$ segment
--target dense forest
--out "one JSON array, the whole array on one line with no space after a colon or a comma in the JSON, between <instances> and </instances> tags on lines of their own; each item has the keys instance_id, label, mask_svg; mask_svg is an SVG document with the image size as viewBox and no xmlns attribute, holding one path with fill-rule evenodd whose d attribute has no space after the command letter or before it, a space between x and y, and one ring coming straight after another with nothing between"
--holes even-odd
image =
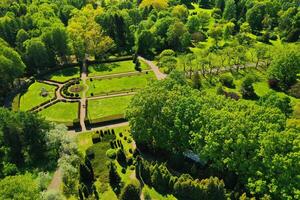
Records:
<instances>
[{"instance_id":1,"label":"dense forest","mask_svg":"<svg viewBox=\"0 0 300 200\"><path fill-rule=\"evenodd\" d=\"M181 200L220 199L300 199L300 0L1 0L0 7L0 199L45 199L49 200L72 199L120 199L124 200L147 199L177 199ZM106 140L102 134L96 142L94 134L87 143L79 133L71 134L65 125L55 123L34 112L13 110L14 99L17 94L23 94L34 81L55 69L84 66L88 63L100 63L129 57L136 72L145 71L144 77L151 70L141 67L147 64L140 59L146 60L165 76L165 80L152 80L143 88L136 91L130 90L134 94L126 111L125 117L129 124L130 134L123 136L125 131L109 138L113 141L126 141L126 145L112 142L102 156L111 159L104 163L94 163L90 153L100 151L94 146L86 148L87 144ZM47 189L57 167L61 170L62 184L59 190ZM127 182L127 170L132 170L135 179ZM96 165L110 172L103 178ZM186 162L187 151L195 158ZM108 181L109 189L98 183ZM155 195L149 194L150 188L155 189ZM94 83L91 77L88 81Z\"/></svg>"}]
</instances>

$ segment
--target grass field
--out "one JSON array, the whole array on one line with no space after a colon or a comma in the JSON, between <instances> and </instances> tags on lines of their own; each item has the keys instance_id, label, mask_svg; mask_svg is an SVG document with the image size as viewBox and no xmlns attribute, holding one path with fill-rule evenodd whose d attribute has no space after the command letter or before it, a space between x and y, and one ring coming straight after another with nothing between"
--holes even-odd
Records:
<instances>
[{"instance_id":1,"label":"grass field","mask_svg":"<svg viewBox=\"0 0 300 200\"><path fill-rule=\"evenodd\" d=\"M95 76L99 76L103 75L119 73L130 72L135 71L135 65L131 60L127 61L123 61L110 63L104 63L100 64L92 65L88 67L88 72L90 77ZM144 70L149 68L145 63L141 61L141 68Z\"/></svg>"},{"instance_id":2,"label":"grass field","mask_svg":"<svg viewBox=\"0 0 300 200\"><path fill-rule=\"evenodd\" d=\"M123 96L121 97L116 97L103 99L95 100L90 100L88 103L88 115L89 119L95 119L104 117L112 115L123 114L124 114L125 110L129 103L132 97L133 96Z\"/></svg>"},{"instance_id":3,"label":"grass field","mask_svg":"<svg viewBox=\"0 0 300 200\"><path fill-rule=\"evenodd\" d=\"M55 88L57 87L50 85L47 84L36 82L31 85L30 86L26 92L21 96L20 101L20 110L25 111L29 110L34 107L39 105L42 103L55 97ZM40 94L42 90L43 87L48 93L49 94L45 97L41 96Z\"/></svg>"},{"instance_id":4,"label":"grass field","mask_svg":"<svg viewBox=\"0 0 300 200\"><path fill-rule=\"evenodd\" d=\"M46 120L60 123L64 123L64 124L68 125L73 123L73 120L77 119L78 113L78 103L69 103L59 102L39 112L40 115L44 116Z\"/></svg>"},{"instance_id":5,"label":"grass field","mask_svg":"<svg viewBox=\"0 0 300 200\"><path fill-rule=\"evenodd\" d=\"M46 79L60 82L64 82L73 78L79 78L80 76L80 68L78 67L69 67L71 68L67 68L59 70L44 77Z\"/></svg>"},{"instance_id":6,"label":"grass field","mask_svg":"<svg viewBox=\"0 0 300 200\"><path fill-rule=\"evenodd\" d=\"M88 80L87 83L89 87L88 93L87 96L91 96L91 93L95 94L93 95L95 96L108 93L112 93L116 92L127 91L133 89L139 89L145 87L148 81L152 79L155 79L155 76L153 72L151 72L147 74L140 74L142 75L124 77L108 79L95 79L92 81Z\"/></svg>"}]
</instances>

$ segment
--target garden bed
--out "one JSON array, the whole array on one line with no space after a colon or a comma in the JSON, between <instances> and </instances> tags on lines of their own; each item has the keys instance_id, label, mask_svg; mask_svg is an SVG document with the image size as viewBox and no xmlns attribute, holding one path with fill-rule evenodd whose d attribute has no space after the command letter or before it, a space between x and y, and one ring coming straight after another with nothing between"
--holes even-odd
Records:
<instances>
[{"instance_id":1,"label":"garden bed","mask_svg":"<svg viewBox=\"0 0 300 200\"><path fill-rule=\"evenodd\" d=\"M95 96L103 94L108 94L112 92L128 91L132 89L139 89L145 87L149 81L154 80L155 80L155 77L153 72L147 73L149 74L143 73L142 74L135 76L123 77L119 78L103 79L104 80L100 79L87 80L87 85L88 83L89 88L87 96Z\"/></svg>"},{"instance_id":2,"label":"garden bed","mask_svg":"<svg viewBox=\"0 0 300 200\"><path fill-rule=\"evenodd\" d=\"M135 69L135 65L132 60L126 60L128 61L123 61L107 63L102 63L90 65L88 68L88 73L90 77L95 76L99 76L104 75L121 73L137 71ZM147 65L143 62L141 62L141 69L144 70L149 69L148 65Z\"/></svg>"},{"instance_id":3,"label":"garden bed","mask_svg":"<svg viewBox=\"0 0 300 200\"><path fill-rule=\"evenodd\" d=\"M79 106L77 105L80 103L76 102L72 103L59 102L39 112L40 115L45 117L46 120L59 123L62 123L69 127L73 126L74 125L74 121L78 120L78 110Z\"/></svg>"},{"instance_id":4,"label":"garden bed","mask_svg":"<svg viewBox=\"0 0 300 200\"><path fill-rule=\"evenodd\" d=\"M22 111L26 111L31 109L41 104L54 98L55 96L55 92L56 86L49 85L47 84L36 82L35 82L31 85L30 85L26 92L20 97L20 110ZM45 92L45 96L42 96L41 92Z\"/></svg>"}]
</instances>

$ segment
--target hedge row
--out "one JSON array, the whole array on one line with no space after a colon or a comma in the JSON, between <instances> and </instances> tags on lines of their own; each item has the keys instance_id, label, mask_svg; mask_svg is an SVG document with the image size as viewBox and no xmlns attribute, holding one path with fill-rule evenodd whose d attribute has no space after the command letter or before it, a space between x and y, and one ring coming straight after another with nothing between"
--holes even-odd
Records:
<instances>
[{"instance_id":1,"label":"hedge row","mask_svg":"<svg viewBox=\"0 0 300 200\"><path fill-rule=\"evenodd\" d=\"M89 124L95 124L104 122L111 121L119 119L124 119L124 114L115 114L117 115L112 115L104 117L94 119L90 119L88 120Z\"/></svg>"},{"instance_id":2,"label":"hedge row","mask_svg":"<svg viewBox=\"0 0 300 200\"><path fill-rule=\"evenodd\" d=\"M91 65L94 64L106 63L110 63L114 62L123 61L132 60L133 58L133 56L131 55L127 55L129 56L123 56L115 58L111 58L106 60L97 60L91 61L87 60L87 64Z\"/></svg>"},{"instance_id":3,"label":"hedge row","mask_svg":"<svg viewBox=\"0 0 300 200\"><path fill-rule=\"evenodd\" d=\"M211 177L207 179L203 179L201 180L197 179L193 179L189 174L182 174L180 177L174 176L171 173L167 168L165 164L151 163L140 158L138 158L136 169L136 177L140 178L147 184L153 187L158 191L162 193L171 193L175 195L179 199L185 199L194 200L205 199L220 200L225 199L225 186L223 181L215 177Z\"/></svg>"},{"instance_id":4,"label":"hedge row","mask_svg":"<svg viewBox=\"0 0 300 200\"><path fill-rule=\"evenodd\" d=\"M60 92L61 95L66 98L73 99L80 99L80 98L79 94L70 93L68 90L70 86L77 84L79 84L80 80L79 78L72 78L74 79L70 79L62 88Z\"/></svg>"},{"instance_id":5,"label":"hedge row","mask_svg":"<svg viewBox=\"0 0 300 200\"><path fill-rule=\"evenodd\" d=\"M109 92L103 92L97 93L96 92L96 96L103 95L107 95L105 96L111 95L125 93L134 92L142 88L132 88L127 90L123 89L125 90L115 91L113 90ZM95 96L95 95L94 93L90 93L90 94L92 97Z\"/></svg>"}]
</instances>

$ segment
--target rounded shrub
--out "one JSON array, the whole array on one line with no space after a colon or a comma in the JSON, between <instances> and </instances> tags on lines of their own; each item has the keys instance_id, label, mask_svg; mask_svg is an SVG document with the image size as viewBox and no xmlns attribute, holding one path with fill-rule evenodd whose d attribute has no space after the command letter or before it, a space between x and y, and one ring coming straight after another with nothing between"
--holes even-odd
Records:
<instances>
[{"instance_id":1,"label":"rounded shrub","mask_svg":"<svg viewBox=\"0 0 300 200\"><path fill-rule=\"evenodd\" d=\"M235 88L234 81L233 77L231 75L225 74L223 75L221 75L219 79L219 80L223 86L225 86L229 88Z\"/></svg>"}]
</instances>

